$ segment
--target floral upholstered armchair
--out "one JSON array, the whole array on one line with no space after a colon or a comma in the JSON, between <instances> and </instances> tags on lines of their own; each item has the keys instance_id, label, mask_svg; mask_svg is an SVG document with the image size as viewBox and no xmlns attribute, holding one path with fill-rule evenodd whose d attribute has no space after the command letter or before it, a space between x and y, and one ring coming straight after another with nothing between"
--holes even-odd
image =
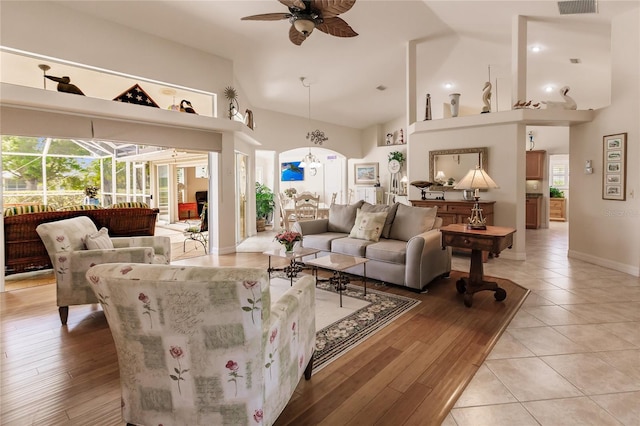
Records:
<instances>
[{"instance_id":1,"label":"floral upholstered armchair","mask_svg":"<svg viewBox=\"0 0 640 426\"><path fill-rule=\"evenodd\" d=\"M172 265L120 264L95 265L85 274L102 306L115 342L120 371L123 419L128 423L142 425L271 425L283 411L303 374L310 379L315 343L315 279L310 276L301 277L283 296L273 303L270 298L268 273L265 269L243 268L190 267Z\"/></svg>"},{"instance_id":2,"label":"floral upholstered armchair","mask_svg":"<svg viewBox=\"0 0 640 426\"><path fill-rule=\"evenodd\" d=\"M168 264L171 257L171 242L169 237L159 236L124 237L108 238L108 230L104 228L98 231L93 221L84 215L72 218L40 224L36 230L44 244L53 266L56 280L57 304L59 308L60 318L63 325L67 323L69 306L85 304L99 303L85 276L88 269L95 264L122 262Z\"/></svg>"}]
</instances>

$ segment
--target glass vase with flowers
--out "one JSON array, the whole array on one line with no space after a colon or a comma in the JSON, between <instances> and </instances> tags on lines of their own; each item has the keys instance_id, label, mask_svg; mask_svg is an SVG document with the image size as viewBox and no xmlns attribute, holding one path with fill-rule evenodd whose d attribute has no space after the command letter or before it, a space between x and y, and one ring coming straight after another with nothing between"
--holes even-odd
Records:
<instances>
[{"instance_id":1,"label":"glass vase with flowers","mask_svg":"<svg viewBox=\"0 0 640 426\"><path fill-rule=\"evenodd\" d=\"M293 248L296 242L302 241L302 236L300 233L293 231L283 231L275 236L275 240L281 244L285 246L285 250L289 253L293 252Z\"/></svg>"}]
</instances>

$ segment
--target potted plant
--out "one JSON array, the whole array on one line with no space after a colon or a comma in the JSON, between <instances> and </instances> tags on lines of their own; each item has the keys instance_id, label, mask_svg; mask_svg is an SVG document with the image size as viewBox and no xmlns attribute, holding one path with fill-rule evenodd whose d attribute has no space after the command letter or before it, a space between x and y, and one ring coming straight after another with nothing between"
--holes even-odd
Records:
<instances>
[{"instance_id":1,"label":"potted plant","mask_svg":"<svg viewBox=\"0 0 640 426\"><path fill-rule=\"evenodd\" d=\"M564 198L564 192L552 186L548 189L550 189L550 198Z\"/></svg>"},{"instance_id":2,"label":"potted plant","mask_svg":"<svg viewBox=\"0 0 640 426\"><path fill-rule=\"evenodd\" d=\"M258 232L264 231L267 219L273 212L275 207L274 194L268 186L256 182L256 226Z\"/></svg>"},{"instance_id":3,"label":"potted plant","mask_svg":"<svg viewBox=\"0 0 640 426\"><path fill-rule=\"evenodd\" d=\"M397 161L402 165L403 164L405 160L405 156L403 152L399 151L394 151L389 153L388 157L388 161L396 160Z\"/></svg>"}]
</instances>

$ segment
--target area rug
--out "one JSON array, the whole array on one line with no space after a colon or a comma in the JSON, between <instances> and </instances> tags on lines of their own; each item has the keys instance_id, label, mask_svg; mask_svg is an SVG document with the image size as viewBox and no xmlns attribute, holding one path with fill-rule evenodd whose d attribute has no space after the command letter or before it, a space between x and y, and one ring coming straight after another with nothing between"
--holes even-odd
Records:
<instances>
[{"instance_id":1,"label":"area rug","mask_svg":"<svg viewBox=\"0 0 640 426\"><path fill-rule=\"evenodd\" d=\"M316 348L313 371L315 374L335 360L382 329L391 322L418 305L420 301L415 299L382 292L369 288L365 297L362 287L350 284L343 292L343 307L339 308L339 295L328 282L318 282L316 289ZM271 280L272 292L272 300L278 295L283 293L290 285L289 279L274 276Z\"/></svg>"}]
</instances>

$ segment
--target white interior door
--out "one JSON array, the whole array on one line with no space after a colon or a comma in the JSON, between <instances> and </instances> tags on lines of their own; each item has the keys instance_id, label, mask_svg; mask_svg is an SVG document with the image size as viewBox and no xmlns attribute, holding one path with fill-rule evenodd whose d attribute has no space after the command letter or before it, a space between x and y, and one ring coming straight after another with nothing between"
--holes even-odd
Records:
<instances>
[{"instance_id":1,"label":"white interior door","mask_svg":"<svg viewBox=\"0 0 640 426\"><path fill-rule=\"evenodd\" d=\"M345 203L346 200L340 200L340 195L346 192L346 179L344 174L345 168L345 158L340 156L333 154L335 155L328 155L326 160L323 165L324 181L325 202L329 203L331 199L331 196L334 192L338 194L338 198L336 199L336 203Z\"/></svg>"}]
</instances>

